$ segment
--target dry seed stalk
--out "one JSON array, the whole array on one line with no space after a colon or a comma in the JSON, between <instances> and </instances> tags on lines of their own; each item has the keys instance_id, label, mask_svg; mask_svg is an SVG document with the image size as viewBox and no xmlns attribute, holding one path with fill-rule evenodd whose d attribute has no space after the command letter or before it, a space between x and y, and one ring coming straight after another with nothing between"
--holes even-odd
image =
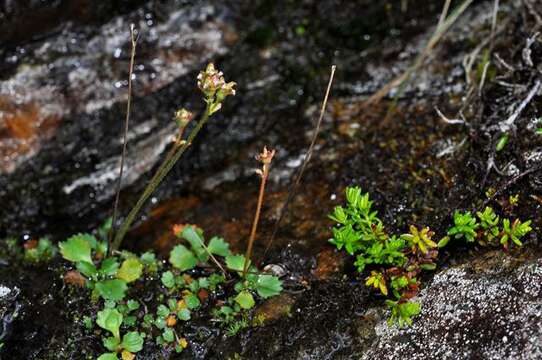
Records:
<instances>
[{"instance_id":1,"label":"dry seed stalk","mask_svg":"<svg viewBox=\"0 0 542 360\"><path fill-rule=\"evenodd\" d=\"M131 46L131 52L129 69L128 88L128 95L123 137L123 144L120 167L118 181L117 179L116 193L112 221L112 225L109 233L108 242L108 252L110 255L111 249L111 242L116 229L116 222L121 189L124 166L127 148L127 135L129 127L129 122L131 110L132 83L132 79L137 42L138 38L136 35L135 25L131 24L130 28Z\"/></svg>"},{"instance_id":2,"label":"dry seed stalk","mask_svg":"<svg viewBox=\"0 0 542 360\"><path fill-rule=\"evenodd\" d=\"M257 172L260 176L261 179L259 191L257 206L253 222L248 244L245 256L245 261L243 269L243 278L245 278L248 269L249 261L251 257L252 253L253 245L255 238L263 201L265 189L266 182L269 174L269 170L271 162L275 154L275 150L268 151L266 147L264 147L263 151L255 158L262 163L262 168L257 170Z\"/></svg>"},{"instance_id":3,"label":"dry seed stalk","mask_svg":"<svg viewBox=\"0 0 542 360\"><path fill-rule=\"evenodd\" d=\"M335 64L331 68L331 72L329 80L317 123L313 135L312 139L303 162L295 179L289 190L287 197L280 211L279 216L275 224L271 235L267 243L264 253L264 256L269 249L277 233L281 222L287 211L289 205L296 193L296 191L300 183L305 170L311 159L315 144L319 134L321 125L327 106L327 104L333 82L336 69Z\"/></svg>"}]
</instances>

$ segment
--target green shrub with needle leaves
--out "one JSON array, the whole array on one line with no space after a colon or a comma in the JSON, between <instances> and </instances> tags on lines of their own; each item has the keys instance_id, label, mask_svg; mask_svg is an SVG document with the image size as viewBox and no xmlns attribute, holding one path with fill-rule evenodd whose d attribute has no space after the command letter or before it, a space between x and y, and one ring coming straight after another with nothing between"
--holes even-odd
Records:
<instances>
[{"instance_id":1,"label":"green shrub with needle leaves","mask_svg":"<svg viewBox=\"0 0 542 360\"><path fill-rule=\"evenodd\" d=\"M421 312L421 305L410 300L419 292L418 276L423 270L435 270L438 249L444 247L452 239L464 239L467 243L476 242L483 246L500 244L507 250L511 243L522 246L520 239L531 231L531 221L500 219L490 207L486 207L483 212L477 212L475 216L468 212L455 211L453 218L453 225L438 243L433 240L434 233L427 227L421 228L411 225L408 232L400 235L389 235L373 206L368 193L363 193L359 187L347 187L346 192L346 205L336 207L329 216L337 224L332 228L333 238L329 240L330 243L356 257L354 264L361 274L367 267L370 271L365 284L391 299L385 300L391 312L389 323L395 323L401 327L412 323L412 318Z\"/></svg>"}]
</instances>

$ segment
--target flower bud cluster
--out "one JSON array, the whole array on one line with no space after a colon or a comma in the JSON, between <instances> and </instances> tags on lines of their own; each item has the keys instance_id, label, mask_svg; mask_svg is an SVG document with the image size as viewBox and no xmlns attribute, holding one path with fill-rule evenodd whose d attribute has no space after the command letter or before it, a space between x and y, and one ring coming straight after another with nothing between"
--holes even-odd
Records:
<instances>
[{"instance_id":1,"label":"flower bud cluster","mask_svg":"<svg viewBox=\"0 0 542 360\"><path fill-rule=\"evenodd\" d=\"M193 119L194 115L193 113L184 108L182 108L175 113L175 121L176 121L179 128L185 128L192 119Z\"/></svg>"},{"instance_id":2,"label":"flower bud cluster","mask_svg":"<svg viewBox=\"0 0 542 360\"><path fill-rule=\"evenodd\" d=\"M210 103L210 114L212 114L220 109L225 98L231 95L235 95L236 91L234 87L236 86L236 82L230 82L226 83L222 72L215 68L214 64L209 63L204 71L200 72L197 78L197 84L199 89L205 94L207 103Z\"/></svg>"}]
</instances>

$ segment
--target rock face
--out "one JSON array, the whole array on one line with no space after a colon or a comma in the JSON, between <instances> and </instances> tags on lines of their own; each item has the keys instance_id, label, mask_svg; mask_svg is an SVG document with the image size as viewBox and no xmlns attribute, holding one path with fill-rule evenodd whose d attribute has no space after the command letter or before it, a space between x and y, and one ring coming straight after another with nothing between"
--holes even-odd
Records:
<instances>
[{"instance_id":1,"label":"rock face","mask_svg":"<svg viewBox=\"0 0 542 360\"><path fill-rule=\"evenodd\" d=\"M422 305L422 314L416 318L412 327L405 329L390 328L383 320L374 327L375 336L361 359L426 359L430 358L449 359L541 359L542 352L542 258L520 261L499 252L490 252L481 258L473 259L466 263L446 269L436 274L429 284L420 292L419 299Z\"/></svg>"},{"instance_id":2,"label":"rock face","mask_svg":"<svg viewBox=\"0 0 542 360\"><path fill-rule=\"evenodd\" d=\"M10 288L0 284L0 343L7 341L13 332L13 323L18 316L20 311L21 305L17 300L20 290L16 287Z\"/></svg>"},{"instance_id":3,"label":"rock face","mask_svg":"<svg viewBox=\"0 0 542 360\"><path fill-rule=\"evenodd\" d=\"M5 221L0 227L8 228L8 233L14 234L28 231L21 227L16 230L7 218L46 219L49 215L62 217L69 214L84 217L89 215L89 210L111 199L118 172L121 140L120 132L127 95L127 79L130 48L129 33L130 24L134 23L140 34L133 78L134 109L129 136L130 148L126 169L125 186L133 185L154 166L169 143L174 132L172 113L193 92L195 74L207 62L227 53L224 38L230 31L224 20L224 9L210 5L187 6L172 0L150 10L145 6L119 16L106 16L111 20L93 26L78 26L70 22L63 22L57 31L31 43L3 50L3 66L9 69L0 80L0 197L11 205L2 217ZM4 12L23 11L26 6L6 3ZM53 17L60 9L53 6L45 7L43 16ZM38 6L37 2L28 2L27 6ZM35 222L27 228L40 228ZM107 7L99 10L108 13Z\"/></svg>"},{"instance_id":4,"label":"rock face","mask_svg":"<svg viewBox=\"0 0 542 360\"><path fill-rule=\"evenodd\" d=\"M499 250L475 251L454 265L438 270L430 280L426 281L417 299L422 305L422 313L415 318L411 327L401 329L387 324L388 310L384 308L382 299L375 299L359 277L353 281L344 281L341 274L312 283L310 289L296 295L289 314L278 319L271 324L251 331L250 335L242 338L237 351L245 359L381 359L397 360L404 359L541 359L542 353L542 257L538 249L524 249L522 254L508 255ZM216 346L213 359L229 353L225 350L233 345L228 344Z\"/></svg>"},{"instance_id":5,"label":"rock face","mask_svg":"<svg viewBox=\"0 0 542 360\"><path fill-rule=\"evenodd\" d=\"M263 308L271 321L230 339L208 336L179 356L188 359L225 359L237 352L244 359L531 359L542 358L542 262L534 234L522 259L492 251L463 258L457 248L444 265L432 278L424 280L421 293L422 313L407 330L387 327L383 301L366 288L348 260L329 249L313 258L328 236L325 217L346 185L359 184L375 195L388 226L401 229L413 222L444 232L454 209L473 205L489 186L497 188L509 179L499 172L486 173L495 133L475 132L510 116L519 96L529 92L528 82L540 76L521 59L528 27L523 19L536 22L534 0L512 1L502 6L499 16L510 20L495 49L500 59L489 68L486 86L498 89L479 98L486 112L471 109L465 113L468 123L460 126L444 124L432 107L459 109L468 85L477 81L473 64L470 81L465 82L464 59L491 31L493 1L479 1L465 13L431 56L399 98L400 113L394 121L383 122L387 108L364 109L359 102L409 67L431 36L443 1L427 1L428 7L410 6L407 14L399 7L404 1L377 2L370 0L343 2L310 0L301 2L239 1L209 2L174 0L156 2L148 0L111 12L91 26L59 17L28 38L34 41L0 49L0 117L0 237L28 232L61 235L91 229L107 216L119 163L120 134L126 99L129 24L134 22L141 31L135 67L134 104L123 196L125 208L142 187L168 145L173 126L170 115L180 105L201 109L200 95L194 93L194 77L207 60L217 60L229 79L238 81L239 90L190 150L190 161L180 163L153 200L157 202L172 196L185 197L171 208L155 207L156 213L171 212L173 218L188 205L186 191L193 197L190 221L200 224L227 223L237 245L245 239L236 218L248 218L253 208L246 196L253 184L253 156L265 144L278 148L272 183L282 183L300 165L313 125L310 120L324 89L329 62L338 64L333 113L325 118L315 157L304 179L303 204L294 201L280 241L300 246L280 263L295 274L285 296ZM8 291L0 285L0 340L7 338L12 328L18 331L6 348L19 350L23 359L42 349L55 353L82 328L63 312L70 309L58 276L48 269L2 268L0 279L13 278ZM493 167L515 162L520 173L541 161L540 144L534 133L539 112L532 101L517 122L519 133L496 158ZM0 31L11 26L1 20L16 15L25 21L14 22L13 29L40 17L62 13L69 18L75 15L70 7L92 3L86 0L56 1L48 7L43 1L0 1ZM513 189L521 195L521 207L506 209L508 192L496 200L502 209L524 218L534 217L533 227L539 229L540 176L535 174ZM22 314L16 319L15 287L21 288ZM539 42L532 43L531 63L542 55ZM239 214L220 207L218 203L241 204ZM101 350L101 340L79 334L96 348ZM22 40L12 32L1 32L10 43ZM261 227L263 233L272 226L267 212ZM283 202L269 193L273 210ZM159 356L150 349L141 359L153 359ZM504 83L500 73L516 74ZM493 65L500 71L491 80ZM89 304L81 297L81 308ZM503 92L507 106L501 105Z\"/></svg>"},{"instance_id":6,"label":"rock face","mask_svg":"<svg viewBox=\"0 0 542 360\"><path fill-rule=\"evenodd\" d=\"M366 74L365 63L358 60L360 51L392 34L397 41L397 31L391 27L380 28L379 19L390 19L389 10L368 0L357 0L344 6L315 2L310 6L260 1L226 1L222 2L178 0L158 1L113 1L98 5L86 0L51 1L0 1L1 41L0 52L0 168L0 237L25 233L64 236L71 232L91 229L109 216L121 145L121 131L126 105L129 52L129 29L131 22L140 30L133 83L134 97L122 207L123 213L144 185L168 144L173 127L172 114L181 105L199 111L203 106L194 82L197 72L210 60L215 61L228 78L238 83L238 93L205 129L190 151L191 161L179 164L156 196L156 201L187 191L210 191L218 184L252 176L253 156L265 144L279 149L276 161L294 165L283 167L291 172L302 155L307 141L305 134L312 124L306 112L309 105L316 108L329 74L329 65L333 62L345 71L336 75L349 81L341 90L343 95L362 93L355 86ZM420 18L419 22L402 24L406 38L424 29L429 14L410 7L408 16ZM367 21L360 21L354 11L360 8L366 9ZM394 6L392 15L402 19L406 13ZM311 19L311 32L306 30L305 19ZM197 175L210 180L200 186ZM438 7L431 3L427 9L434 13ZM382 81L376 77L370 86L375 87Z\"/></svg>"}]
</instances>

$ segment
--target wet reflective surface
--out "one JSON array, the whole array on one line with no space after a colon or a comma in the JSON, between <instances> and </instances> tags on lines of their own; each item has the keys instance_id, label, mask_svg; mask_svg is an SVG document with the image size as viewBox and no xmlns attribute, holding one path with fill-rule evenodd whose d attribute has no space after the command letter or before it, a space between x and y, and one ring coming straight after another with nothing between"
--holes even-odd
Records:
<instances>
[{"instance_id":1,"label":"wet reflective surface","mask_svg":"<svg viewBox=\"0 0 542 360\"><path fill-rule=\"evenodd\" d=\"M399 232L409 223L423 224L442 234L454 209L467 207L481 197L488 145L483 135L442 123L433 107L457 109L467 88L461 61L489 30L491 3L480 1L458 23L429 64L423 68L400 96L393 118L385 120L390 100L367 109L362 101L408 67L430 37L440 9L440 1L417 7L408 1L213 1L113 1L99 6L83 0L71 0L47 5L32 1L0 1L0 19L10 19L0 39L0 191L0 236L31 237L50 235L56 242L75 232L91 230L110 215L121 146L121 130L126 103L129 54L129 24L134 23L140 31L134 77L134 98L121 208L125 215L168 149L175 126L171 115L182 105L200 112L203 105L194 83L197 72L211 60L238 86L238 93L211 122L154 196L124 244L131 250L154 249L164 255L176 243L170 228L175 223L195 223L209 234L225 236L236 251L244 249L256 201L255 156L265 144L278 150L274 161L255 252L261 264L274 264L283 270L292 285L284 296L260 309L278 320L234 338L224 338L203 319L186 331L192 347L182 358L224 359L236 352L249 359L327 359L360 358L379 338L387 345L407 335L374 331L375 326L384 322L378 304L352 271L351 261L326 247L330 223L325 219L331 208L343 200L343 187L355 183L370 191L388 228ZM99 351L99 339L85 336L71 320L76 312L91 312L84 296L73 297L62 285L54 264L45 270L0 263L0 274L10 292L24 286L17 298L1 303L0 315L12 314L18 302L26 310L14 329L20 335L8 345L24 358L78 358L80 348ZM331 64L339 68L314 158L268 255L262 251L288 191L288 187L309 143ZM529 135L500 160L502 164L512 161L522 169L534 160L539 140ZM540 206L530 198L532 178L517 189L527 205L516 210L520 217L534 217ZM464 260L465 247L444 255L444 267ZM141 356L147 360L167 356L151 346ZM497 186L502 179L492 172L487 185ZM503 13L517 20L513 5ZM508 56L506 39L498 50ZM489 109L499 106L487 100ZM72 298L69 309L62 307Z\"/></svg>"}]
</instances>

